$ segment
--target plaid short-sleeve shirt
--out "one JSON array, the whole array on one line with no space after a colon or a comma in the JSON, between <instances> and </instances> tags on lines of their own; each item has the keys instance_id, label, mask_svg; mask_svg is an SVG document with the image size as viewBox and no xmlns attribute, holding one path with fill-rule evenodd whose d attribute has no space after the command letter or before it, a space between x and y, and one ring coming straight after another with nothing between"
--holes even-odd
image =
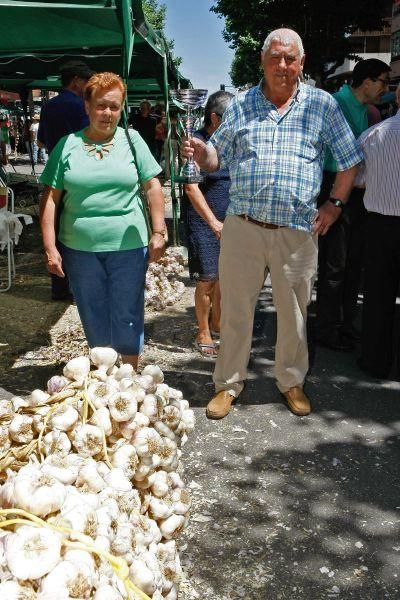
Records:
<instances>
[{"instance_id":1,"label":"plaid short-sleeve shirt","mask_svg":"<svg viewBox=\"0 0 400 600\"><path fill-rule=\"evenodd\" d=\"M228 166L231 178L230 201L227 214L246 214L258 220L301 230L311 231L316 212L316 199L320 189L325 151L329 147L337 163L339 172L361 163L362 155L353 134L336 101L326 92L301 83L290 105L284 114L280 114L275 106L264 97L261 84L236 97L225 112L223 123L213 135L208 143L215 147L221 161Z\"/></svg>"}]
</instances>

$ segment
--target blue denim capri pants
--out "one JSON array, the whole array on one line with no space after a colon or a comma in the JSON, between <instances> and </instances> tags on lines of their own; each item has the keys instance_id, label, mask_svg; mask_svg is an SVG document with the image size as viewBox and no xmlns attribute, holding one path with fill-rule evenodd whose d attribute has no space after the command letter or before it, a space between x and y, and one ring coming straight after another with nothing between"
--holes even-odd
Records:
<instances>
[{"instance_id":1,"label":"blue denim capri pants","mask_svg":"<svg viewBox=\"0 0 400 600\"><path fill-rule=\"evenodd\" d=\"M138 355L142 351L144 340L144 295L145 281L148 259L148 248L102 252L90 252L71 249L61 244L62 259L69 277L70 285L78 310L89 346L90 347L111 347L123 355Z\"/></svg>"}]
</instances>

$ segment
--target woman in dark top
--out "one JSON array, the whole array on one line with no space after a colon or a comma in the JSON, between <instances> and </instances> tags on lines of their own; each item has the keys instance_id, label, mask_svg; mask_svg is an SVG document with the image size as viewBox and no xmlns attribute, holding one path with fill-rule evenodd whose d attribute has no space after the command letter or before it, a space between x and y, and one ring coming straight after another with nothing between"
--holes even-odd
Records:
<instances>
[{"instance_id":1,"label":"woman in dark top","mask_svg":"<svg viewBox=\"0 0 400 600\"><path fill-rule=\"evenodd\" d=\"M190 203L187 214L189 233L189 266L191 278L196 280L195 301L195 307L198 329L195 345L203 356L213 358L217 357L217 347L211 335L218 335L220 326L220 290L218 276L218 262L220 247L220 238L226 211L229 201L229 188L230 182L228 169L223 168L216 172L204 174L205 178L204 182L200 184L185 184L185 191ZM223 113L231 101L233 95L223 90L210 95L205 108L204 127L194 134L204 141L208 140L221 124Z\"/></svg>"}]
</instances>

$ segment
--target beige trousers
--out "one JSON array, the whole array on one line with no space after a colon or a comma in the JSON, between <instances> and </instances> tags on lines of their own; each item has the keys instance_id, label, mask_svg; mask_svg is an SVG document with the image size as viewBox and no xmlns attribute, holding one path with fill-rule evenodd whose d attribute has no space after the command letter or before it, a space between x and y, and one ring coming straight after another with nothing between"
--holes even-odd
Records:
<instances>
[{"instance_id":1,"label":"beige trousers","mask_svg":"<svg viewBox=\"0 0 400 600\"><path fill-rule=\"evenodd\" d=\"M251 347L255 306L267 275L271 276L273 300L277 313L277 335L274 372L279 390L283 392L295 386L302 387L309 367L306 328L307 310L317 269L317 237L305 232L288 228L266 229L236 216L228 216L225 220L221 241L221 249L219 261L219 272L221 291L221 341L213 379L217 391L226 390L237 398L243 388L243 382L247 377L247 368Z\"/></svg>"}]
</instances>

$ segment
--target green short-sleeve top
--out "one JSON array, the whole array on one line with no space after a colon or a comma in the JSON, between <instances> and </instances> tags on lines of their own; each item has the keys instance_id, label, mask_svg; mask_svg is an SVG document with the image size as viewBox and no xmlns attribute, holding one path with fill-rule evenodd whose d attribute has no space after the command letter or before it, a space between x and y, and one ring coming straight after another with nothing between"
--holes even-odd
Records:
<instances>
[{"instance_id":1,"label":"green short-sleeve top","mask_svg":"<svg viewBox=\"0 0 400 600\"><path fill-rule=\"evenodd\" d=\"M64 192L58 239L66 246L76 250L98 252L137 249L148 245L148 235L142 202L139 195L140 184L149 180L159 174L161 170L141 136L135 130L128 130L136 152L136 163L123 128L118 127L115 134L113 146L102 160L98 160L85 148L83 130L64 137L59 141L51 153L40 179L41 183Z\"/></svg>"}]
</instances>

